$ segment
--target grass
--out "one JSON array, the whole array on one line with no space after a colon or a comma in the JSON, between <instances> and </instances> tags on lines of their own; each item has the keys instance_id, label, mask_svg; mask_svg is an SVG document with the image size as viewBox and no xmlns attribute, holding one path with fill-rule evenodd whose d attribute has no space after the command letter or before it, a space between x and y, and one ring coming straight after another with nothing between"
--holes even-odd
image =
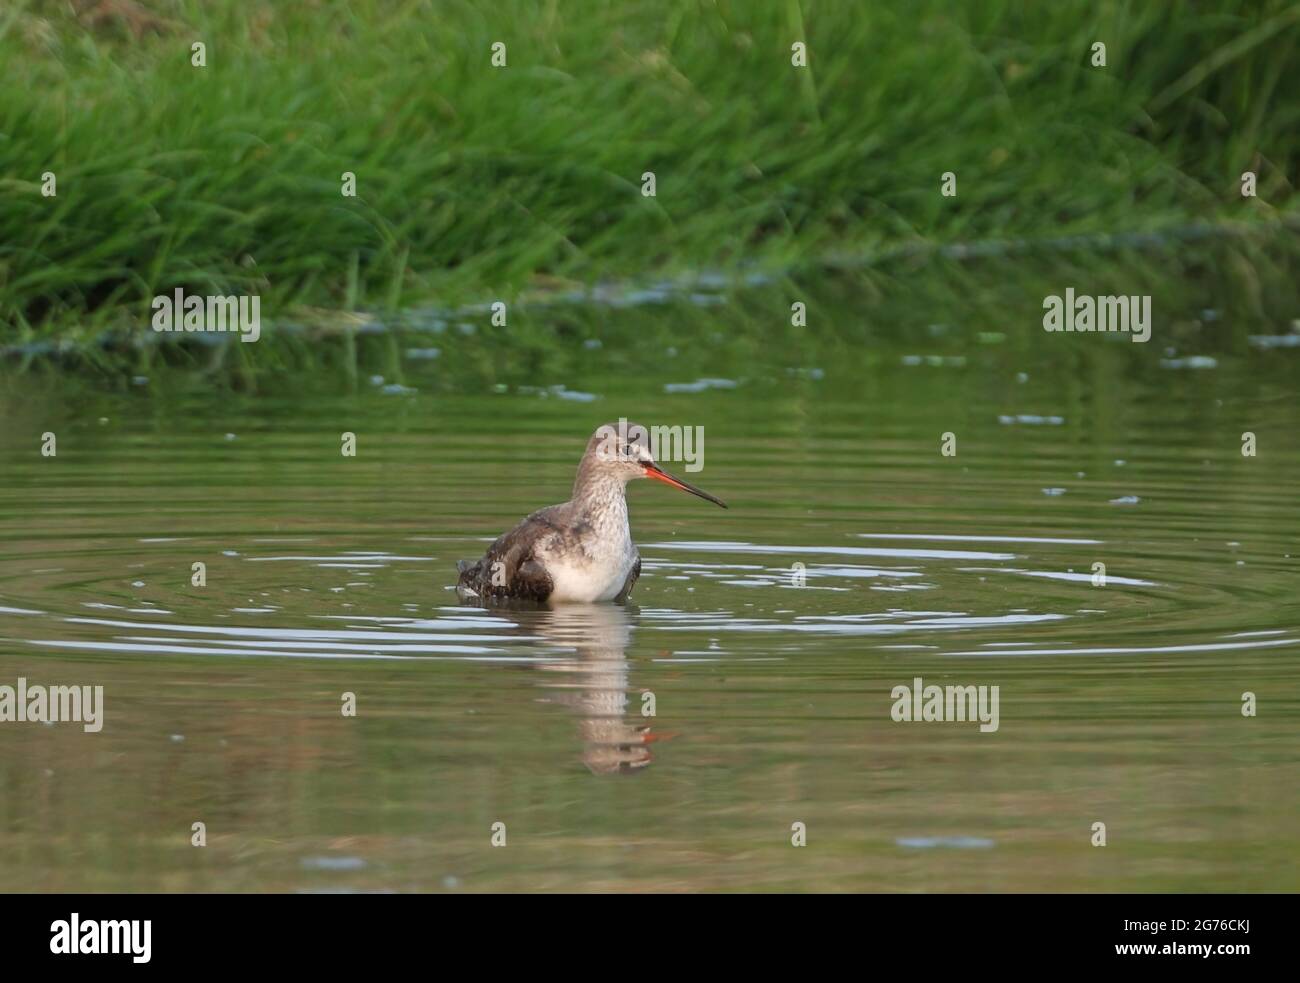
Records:
<instances>
[{"instance_id":1,"label":"grass","mask_svg":"<svg viewBox=\"0 0 1300 983\"><path fill-rule=\"evenodd\" d=\"M1049 4L925 0L895 5L785 0L761 3L684 0L590 0L568 3L317 0L311 3L16 0L0 17L0 341L89 340L109 329L148 332L148 300L179 287L195 293L258 293L268 317L305 308L395 310L418 304L507 299L560 284L756 265L778 268L828 254L868 256L906 244L1172 228L1199 221L1276 225L1293 219L1300 99L1295 99L1300 3L1062 1ZM246 361L270 357L273 336L233 356ZM808 42L809 68L791 67L792 41ZM1258 172L1258 198L1240 196L1240 175ZM956 173L957 197L939 194L941 174ZM490 65L493 42L507 44L507 67ZM1089 64L1094 41L1107 44L1105 68ZM356 174L357 197L340 194L343 171ZM206 44L206 68L191 65L192 42ZM39 194L45 171L56 174L57 197ZM643 172L655 172L657 196L641 195Z\"/></svg>"}]
</instances>

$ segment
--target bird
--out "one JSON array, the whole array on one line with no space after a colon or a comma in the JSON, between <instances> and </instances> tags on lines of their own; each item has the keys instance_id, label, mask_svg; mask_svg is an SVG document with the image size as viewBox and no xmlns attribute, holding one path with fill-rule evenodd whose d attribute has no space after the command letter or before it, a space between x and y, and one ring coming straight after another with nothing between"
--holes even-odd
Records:
<instances>
[{"instance_id":1,"label":"bird","mask_svg":"<svg viewBox=\"0 0 1300 983\"><path fill-rule=\"evenodd\" d=\"M631 538L625 493L627 481L643 478L657 480L727 509L722 500L669 474L654 461L645 427L623 421L598 427L588 442L578 467L571 500L533 512L493 542L479 561L459 560L457 590L460 599L472 601L517 600L548 603L626 601L640 576L642 560Z\"/></svg>"}]
</instances>

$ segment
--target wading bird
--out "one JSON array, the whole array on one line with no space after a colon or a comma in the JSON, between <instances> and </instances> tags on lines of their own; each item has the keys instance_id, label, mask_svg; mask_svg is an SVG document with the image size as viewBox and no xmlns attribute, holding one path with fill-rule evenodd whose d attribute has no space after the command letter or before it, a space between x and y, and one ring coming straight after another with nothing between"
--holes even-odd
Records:
<instances>
[{"instance_id":1,"label":"wading bird","mask_svg":"<svg viewBox=\"0 0 1300 983\"><path fill-rule=\"evenodd\" d=\"M640 557L630 535L625 489L628 481L644 477L657 480L727 508L721 500L665 472L654 462L645 428L625 422L600 426L590 439L578 469L570 501L534 512L496 540L479 561L459 561L457 591L463 599L517 599L550 602L622 601L628 597L641 571Z\"/></svg>"}]
</instances>

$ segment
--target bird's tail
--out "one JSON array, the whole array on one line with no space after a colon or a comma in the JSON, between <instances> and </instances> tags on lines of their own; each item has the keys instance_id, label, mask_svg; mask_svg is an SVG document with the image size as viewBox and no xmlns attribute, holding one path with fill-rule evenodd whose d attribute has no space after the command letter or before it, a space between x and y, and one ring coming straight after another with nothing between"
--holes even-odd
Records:
<instances>
[{"instance_id":1,"label":"bird's tail","mask_svg":"<svg viewBox=\"0 0 1300 983\"><path fill-rule=\"evenodd\" d=\"M479 569L482 561L459 560L457 564L458 577L457 592L462 599L470 599L479 597Z\"/></svg>"}]
</instances>

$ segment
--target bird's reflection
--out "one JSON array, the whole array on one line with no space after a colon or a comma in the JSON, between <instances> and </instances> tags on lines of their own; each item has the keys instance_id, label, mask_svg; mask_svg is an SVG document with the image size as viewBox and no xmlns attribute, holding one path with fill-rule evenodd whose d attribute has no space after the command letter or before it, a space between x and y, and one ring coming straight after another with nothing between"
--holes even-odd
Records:
<instances>
[{"instance_id":1,"label":"bird's reflection","mask_svg":"<svg viewBox=\"0 0 1300 983\"><path fill-rule=\"evenodd\" d=\"M554 690L553 701L573 708L580 716L579 727L583 743L582 760L594 774L610 774L638 770L651 764L650 727L638 700L628 715L629 664L625 656L631 634L633 609L620 605L603 604L599 605L565 605L539 612L535 629L545 642L574 653L572 658L543 663L543 687Z\"/></svg>"},{"instance_id":2,"label":"bird's reflection","mask_svg":"<svg viewBox=\"0 0 1300 983\"><path fill-rule=\"evenodd\" d=\"M635 700L629 710L629 665L626 654L637 609L631 605L609 604L568 604L552 608L512 606L509 614L525 631L540 638L544 645L555 647L563 657L539 663L542 674L538 684L547 690L549 701L569 707L579 715L579 728L583 743L582 760L593 773L602 775L641 770L652 762L650 718L643 716L641 700Z\"/></svg>"}]
</instances>

